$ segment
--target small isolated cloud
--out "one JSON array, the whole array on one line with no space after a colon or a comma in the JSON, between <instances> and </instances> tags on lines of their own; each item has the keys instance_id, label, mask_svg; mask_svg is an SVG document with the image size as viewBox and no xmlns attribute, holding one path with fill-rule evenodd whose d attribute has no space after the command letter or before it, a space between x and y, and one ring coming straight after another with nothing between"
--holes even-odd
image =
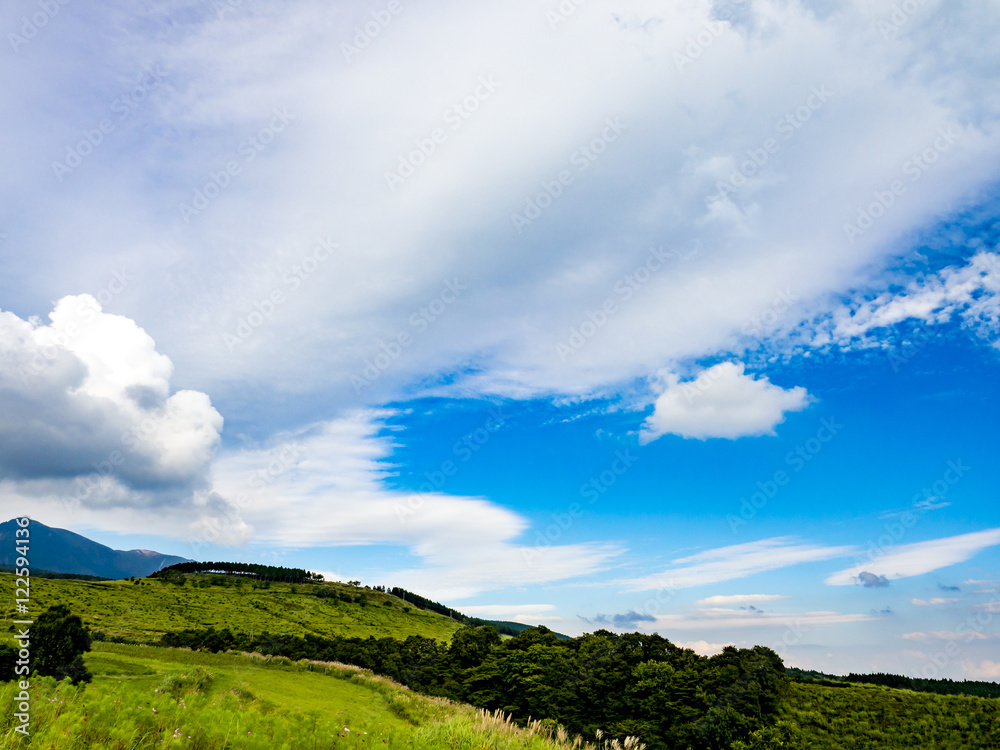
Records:
<instances>
[{"instance_id":1,"label":"small isolated cloud","mask_svg":"<svg viewBox=\"0 0 1000 750\"><path fill-rule=\"evenodd\" d=\"M784 389L771 383L765 375L758 378L744 373L744 363L724 362L703 371L692 381L680 382L677 375L668 375L666 387L656 400L653 412L644 423L640 436L641 443L648 443L666 434L698 439L717 438L735 439L746 436L773 435L775 426L784 421L786 413L803 410L810 402L810 396L803 387Z\"/></svg>"},{"instance_id":2,"label":"small isolated cloud","mask_svg":"<svg viewBox=\"0 0 1000 750\"><path fill-rule=\"evenodd\" d=\"M861 571L857 577L860 584L867 588L886 587L890 585L888 580L883 576L874 574L867 571Z\"/></svg>"},{"instance_id":3,"label":"small isolated cloud","mask_svg":"<svg viewBox=\"0 0 1000 750\"><path fill-rule=\"evenodd\" d=\"M641 622L655 622L656 618L652 615L635 612L631 610L625 613L611 615L599 614L592 618L587 618L580 616L582 620L590 624L605 625L618 629L633 629Z\"/></svg>"},{"instance_id":4,"label":"small isolated cloud","mask_svg":"<svg viewBox=\"0 0 1000 750\"><path fill-rule=\"evenodd\" d=\"M704 640L696 640L698 641L676 642L676 646L689 649L702 656L710 657L722 652L725 647L736 645L732 642L726 643L710 643Z\"/></svg>"},{"instance_id":5,"label":"small isolated cloud","mask_svg":"<svg viewBox=\"0 0 1000 750\"><path fill-rule=\"evenodd\" d=\"M956 585L948 585L939 583L938 588L943 591L952 592L957 592L961 591L960 587Z\"/></svg>"},{"instance_id":6,"label":"small isolated cloud","mask_svg":"<svg viewBox=\"0 0 1000 750\"><path fill-rule=\"evenodd\" d=\"M867 561L833 574L826 579L827 585L851 585L856 583L864 573L883 577L890 581L920 575L968 560L982 550L1000 544L1000 528L992 529L895 547L885 555L875 560Z\"/></svg>"},{"instance_id":7,"label":"small isolated cloud","mask_svg":"<svg viewBox=\"0 0 1000 750\"><path fill-rule=\"evenodd\" d=\"M724 606L736 604L743 604L755 602L759 603L791 598L785 595L749 594L740 594L738 595L726 595L712 596L698 601L694 604L705 606Z\"/></svg>"},{"instance_id":8,"label":"small isolated cloud","mask_svg":"<svg viewBox=\"0 0 1000 750\"><path fill-rule=\"evenodd\" d=\"M914 503L914 509L920 512L925 512L944 508L950 506L951 502L941 501L941 497L932 496L923 499Z\"/></svg>"},{"instance_id":9,"label":"small isolated cloud","mask_svg":"<svg viewBox=\"0 0 1000 750\"><path fill-rule=\"evenodd\" d=\"M656 574L635 579L627 579L619 582L634 591L657 589L687 588L741 578L793 565L847 556L856 550L851 547L827 547L811 544L797 544L789 537L778 537L710 550L672 561L677 566Z\"/></svg>"},{"instance_id":10,"label":"small isolated cloud","mask_svg":"<svg viewBox=\"0 0 1000 750\"><path fill-rule=\"evenodd\" d=\"M952 604L962 601L958 598L932 598L928 600L925 600L917 598L913 598L910 603L917 606L931 606Z\"/></svg>"}]
</instances>

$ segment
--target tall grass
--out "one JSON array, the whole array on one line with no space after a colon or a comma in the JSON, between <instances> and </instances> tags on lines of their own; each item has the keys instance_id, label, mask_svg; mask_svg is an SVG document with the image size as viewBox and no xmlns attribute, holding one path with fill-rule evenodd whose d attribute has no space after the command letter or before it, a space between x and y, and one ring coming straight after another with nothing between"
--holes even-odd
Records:
<instances>
[{"instance_id":1,"label":"tall grass","mask_svg":"<svg viewBox=\"0 0 1000 750\"><path fill-rule=\"evenodd\" d=\"M293 662L250 654L216 654L117 644L96 644L100 650L87 656L96 681L76 687L50 678L32 677L30 737L15 733L12 711L0 713L0 750L30 747L51 749L158 750L170 748L276 750L332 748L346 750L581 750L583 743L537 721L521 728L502 713L483 712L445 699L421 695L370 671L334 662ZM0 684L0 706L13 706L17 683ZM306 701L304 689L318 684L327 686L319 703ZM612 742L594 750L645 750L631 740L622 746ZM297 710L298 705L310 706L310 710Z\"/></svg>"}]
</instances>

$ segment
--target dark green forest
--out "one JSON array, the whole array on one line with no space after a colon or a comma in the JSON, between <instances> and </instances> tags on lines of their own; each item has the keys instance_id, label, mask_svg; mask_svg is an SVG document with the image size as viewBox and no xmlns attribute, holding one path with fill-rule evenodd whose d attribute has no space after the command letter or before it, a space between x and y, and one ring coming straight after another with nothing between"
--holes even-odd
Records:
<instances>
[{"instance_id":1,"label":"dark green forest","mask_svg":"<svg viewBox=\"0 0 1000 750\"><path fill-rule=\"evenodd\" d=\"M593 738L600 729L606 738L640 737L653 750L680 747L698 750L731 746L735 741L754 741L754 733L783 731L776 727L780 703L790 684L780 658L769 648L737 649L731 646L710 659L678 647L659 635L617 634L604 630L563 641L545 627L532 628L504 641L492 627L480 626L458 630L450 645L414 635L402 641L390 638L331 638L236 634L226 630L189 630L163 635L161 645L218 651L231 649L301 659L342 662L368 668L420 691L510 713L515 720L544 719L562 725L570 732Z\"/></svg>"}]
</instances>

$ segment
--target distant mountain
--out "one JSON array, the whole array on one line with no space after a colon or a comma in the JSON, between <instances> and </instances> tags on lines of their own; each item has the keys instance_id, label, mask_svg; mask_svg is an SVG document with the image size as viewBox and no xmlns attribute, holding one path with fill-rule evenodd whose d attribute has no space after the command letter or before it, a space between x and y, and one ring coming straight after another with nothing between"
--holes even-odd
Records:
<instances>
[{"instance_id":1,"label":"distant mountain","mask_svg":"<svg viewBox=\"0 0 1000 750\"><path fill-rule=\"evenodd\" d=\"M163 567L188 561L184 558L146 550L115 550L67 530L49 527L31 519L29 527L29 563L31 568L40 571L91 576L112 579L146 576ZM13 567L17 557L15 549L15 531L19 528L16 519L0 524L0 566L7 568Z\"/></svg>"}]
</instances>

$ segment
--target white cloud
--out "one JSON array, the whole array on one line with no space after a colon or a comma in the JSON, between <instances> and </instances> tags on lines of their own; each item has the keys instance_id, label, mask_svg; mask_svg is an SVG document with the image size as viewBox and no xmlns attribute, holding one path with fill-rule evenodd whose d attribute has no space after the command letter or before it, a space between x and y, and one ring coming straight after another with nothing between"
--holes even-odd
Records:
<instances>
[{"instance_id":1,"label":"white cloud","mask_svg":"<svg viewBox=\"0 0 1000 750\"><path fill-rule=\"evenodd\" d=\"M758 573L794 565L842 557L852 554L856 548L843 546L826 547L812 544L797 544L789 537L779 537L714 549L672 561L678 566L653 575L619 581L630 590L640 590L686 588L747 577Z\"/></svg>"},{"instance_id":2,"label":"white cloud","mask_svg":"<svg viewBox=\"0 0 1000 750\"><path fill-rule=\"evenodd\" d=\"M42 486L0 484L0 498L13 514L30 507L33 516L51 525L71 521L76 528L94 527L125 533L142 533L154 528L157 534L191 542L188 556L196 558L205 544L236 545L251 540L266 547L326 547L385 544L406 547L420 563L415 567L381 571L382 579L440 600L469 597L483 591L576 578L599 571L624 550L616 545L598 543L528 546L516 541L528 527L527 519L482 497L453 496L437 490L417 493L390 489L385 482L395 471L389 460L395 443L383 430L388 411L367 409L276 436L268 446L225 450L213 463L210 486L184 504L150 508L129 495L131 508L84 504L68 514L61 497Z\"/></svg>"},{"instance_id":3,"label":"white cloud","mask_svg":"<svg viewBox=\"0 0 1000 750\"><path fill-rule=\"evenodd\" d=\"M901 637L907 640L916 640L925 641L931 638L944 641L949 641L966 642L988 640L1000 638L1000 634L987 634L972 629L968 629L964 632L948 631L933 631L929 633L921 632L904 633Z\"/></svg>"},{"instance_id":4,"label":"white cloud","mask_svg":"<svg viewBox=\"0 0 1000 750\"><path fill-rule=\"evenodd\" d=\"M385 481L394 471L389 460L396 444L383 430L388 411L367 409L276 437L269 447L231 451L220 456L215 467L215 489L239 508L239 520L253 528L256 541L272 545L327 547L342 545L394 544L407 547L423 564L418 568L384 571L384 578L397 585L442 599L456 599L487 590L584 576L599 570L622 550L610 544L575 544L528 547L514 541L529 527L525 518L484 498L444 494L448 487L417 493L388 489Z\"/></svg>"},{"instance_id":5,"label":"white cloud","mask_svg":"<svg viewBox=\"0 0 1000 750\"><path fill-rule=\"evenodd\" d=\"M813 627L864 622L878 619L871 615L856 614L831 611L769 612L756 611L751 612L741 609L712 608L693 611L685 614L657 615L655 629L659 631L734 628L777 627L793 627L802 630Z\"/></svg>"},{"instance_id":6,"label":"white cloud","mask_svg":"<svg viewBox=\"0 0 1000 750\"><path fill-rule=\"evenodd\" d=\"M723 362L703 371L692 381L680 382L677 375L672 374L667 377L666 387L656 400L654 410L644 424L640 439L645 444L665 434L675 434L687 438L729 438L773 434L775 426L784 421L786 412L799 411L809 406L810 398L805 389L800 387L784 389L771 383L765 376L758 378L744 374L745 365L741 363Z\"/></svg>"},{"instance_id":7,"label":"white cloud","mask_svg":"<svg viewBox=\"0 0 1000 750\"><path fill-rule=\"evenodd\" d=\"M749 604L781 600L791 598L785 595L743 594L739 595L725 595L713 596L697 601L696 605L705 605L718 606L736 604Z\"/></svg>"},{"instance_id":8,"label":"white cloud","mask_svg":"<svg viewBox=\"0 0 1000 750\"><path fill-rule=\"evenodd\" d=\"M826 579L828 585L850 585L858 583L863 572L886 578L890 581L920 575L968 560L984 549L1000 544L1000 528L982 531L894 547L881 557L861 563L833 574Z\"/></svg>"},{"instance_id":9,"label":"white cloud","mask_svg":"<svg viewBox=\"0 0 1000 750\"><path fill-rule=\"evenodd\" d=\"M675 642L676 646L689 649L702 656L712 656L720 653L726 646L735 645L733 642L725 643L710 643L704 640L697 640L695 641Z\"/></svg>"},{"instance_id":10,"label":"white cloud","mask_svg":"<svg viewBox=\"0 0 1000 750\"><path fill-rule=\"evenodd\" d=\"M931 606L953 604L962 601L960 598L941 598L938 597L925 600L917 598L913 598L910 603L916 606Z\"/></svg>"},{"instance_id":11,"label":"white cloud","mask_svg":"<svg viewBox=\"0 0 1000 750\"><path fill-rule=\"evenodd\" d=\"M553 604L528 604L524 605L457 605L457 609L465 614L486 619L496 619L534 625L542 623L558 624L566 622L565 618L552 614L556 608Z\"/></svg>"},{"instance_id":12,"label":"white cloud","mask_svg":"<svg viewBox=\"0 0 1000 750\"><path fill-rule=\"evenodd\" d=\"M161 511L167 505L193 513L210 512L224 507L224 501L210 491L210 469L219 443L223 420L204 392L171 389L172 363L156 349L153 339L131 319L106 313L93 297L84 295L62 298L50 313L48 325L36 319L24 320L9 312L0 312L0 388L4 393L4 408L0 416L0 480L6 479L0 500L12 513L35 509L34 499L56 503L64 513L92 510L125 513L130 506Z\"/></svg>"},{"instance_id":13,"label":"white cloud","mask_svg":"<svg viewBox=\"0 0 1000 750\"><path fill-rule=\"evenodd\" d=\"M496 605L461 605L461 611L465 614L481 617L495 617L510 619L517 616L530 617L537 613L546 613L556 610L555 604L526 604L510 605L498 604Z\"/></svg>"},{"instance_id":14,"label":"white cloud","mask_svg":"<svg viewBox=\"0 0 1000 750\"><path fill-rule=\"evenodd\" d=\"M247 391L317 395L333 414L352 406L383 403L449 372L449 393L606 393L692 359L730 350L758 320L790 323L880 270L896 242L950 209L959 210L994 178L1000 161L999 103L991 92L997 9L929 9L907 21L905 43L884 43L863 0L840 3L835 13L820 13L800 2L755 1L690 65L677 71L675 56L711 21L712 4L589 3L553 31L537 3L521 0L490 7L450 2L407 9L350 64L339 49L370 10L359 3L243 4L222 18L167 0L153 22L120 21L113 2L85 12L70 7L30 47L60 55L58 66L25 53L0 95L12 117L5 126L0 204L18 207L17 229L3 255L6 268L26 281L9 291L16 311L105 283L106 268L126 260L137 280L114 304L152 334L192 387L241 404ZM162 84L62 183L38 166L59 157L131 87L147 62L168 72ZM934 139L939 129L961 124L964 135L859 240L848 242L842 227ZM400 331L420 335L370 386L356 395L350 379ZM574 182L520 235L509 221L563 169L574 171ZM242 170L188 225L176 209L234 158ZM447 140L394 192L384 179L437 126ZM454 277L471 290L419 333L408 321ZM609 116L629 126L582 172L569 156L601 134ZM493 76L497 88L457 130L444 120L446 110L476 92L480 76ZM771 137L781 148L728 197L713 199L724 183ZM250 163L239 152L248 135L267 127L277 107L295 117ZM614 314L564 361L556 352L608 298L618 303ZM341 250L295 286L285 276L328 234ZM232 351L226 341L271 293L284 292L283 302ZM677 252L627 297L621 290L653 246ZM86 38L109 23L125 23L120 36L83 57L67 39ZM774 123L815 98L820 88L830 94L787 139ZM779 310L772 301L787 288L802 302ZM947 11L949 45L940 45L938 22Z\"/></svg>"},{"instance_id":15,"label":"white cloud","mask_svg":"<svg viewBox=\"0 0 1000 750\"><path fill-rule=\"evenodd\" d=\"M903 291L881 293L873 299L839 309L817 327L814 336L824 342L831 341L843 347L878 345L878 333L909 319L931 325L942 323L957 317L976 334L993 343L1000 332L1000 256L995 252L980 251L961 265L951 265L929 275L910 280Z\"/></svg>"},{"instance_id":16,"label":"white cloud","mask_svg":"<svg viewBox=\"0 0 1000 750\"><path fill-rule=\"evenodd\" d=\"M983 660L978 663L971 661L963 661L961 664L964 674L969 679L973 679L995 681L1000 679L1000 662L988 660Z\"/></svg>"}]
</instances>

